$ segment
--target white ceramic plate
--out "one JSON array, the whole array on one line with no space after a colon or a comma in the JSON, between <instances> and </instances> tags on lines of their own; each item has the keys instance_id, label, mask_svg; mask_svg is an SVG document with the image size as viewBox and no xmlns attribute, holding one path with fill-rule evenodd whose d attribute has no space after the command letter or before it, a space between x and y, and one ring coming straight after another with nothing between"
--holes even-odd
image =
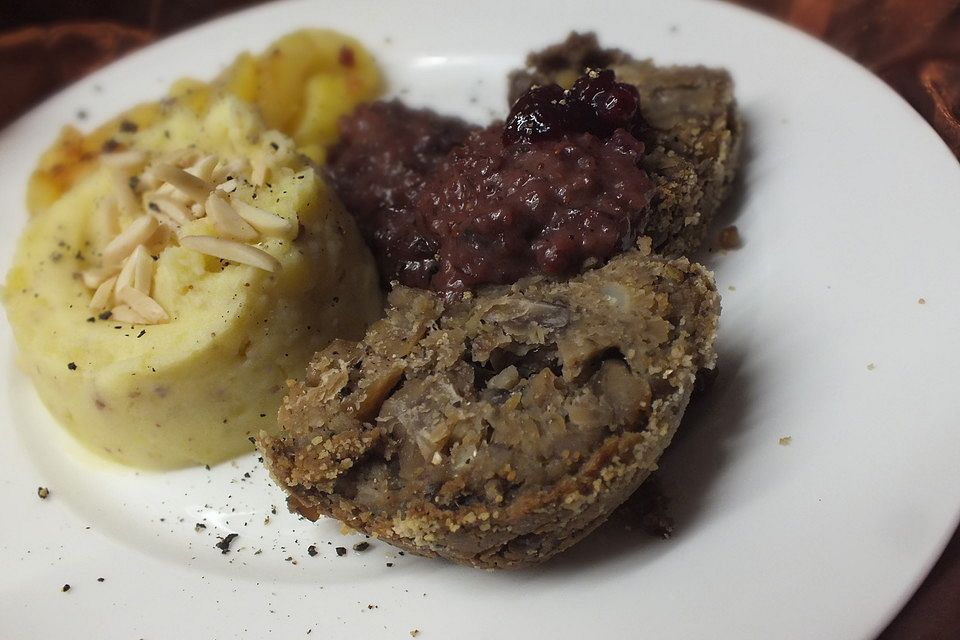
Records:
<instances>
[{"instance_id":1,"label":"white ceramic plate","mask_svg":"<svg viewBox=\"0 0 960 640\"><path fill-rule=\"evenodd\" d=\"M5 218L0 250L4 271L26 216L23 205L27 173L60 126L82 109L97 123L139 100L154 98L183 73L209 78L243 48L260 49L281 33L306 25L330 26L358 36L375 51L396 91L409 100L482 120L504 113L505 73L531 49L561 38L572 28L599 30L604 42L665 63L705 63L730 68L749 129L742 193L730 211L747 242L743 249L712 260L724 297L720 379L706 400L688 414L683 435L664 459L662 480L678 525L668 542L609 526L543 568L492 574L395 554L385 543L338 558L333 548L357 542L328 521L316 526L288 514L253 455L215 469L158 474L133 472L90 457L52 422L17 368L9 328L0 327L3 461L0 472L0 637L7 638L331 638L403 638L417 628L422 638L872 638L898 610L934 562L958 522L960 439L956 365L960 352L960 268L954 258L960 225L960 169L932 129L887 87L838 53L786 27L729 5L683 1L577 2L490 0L452 5L435 0L404 3L338 2L274 4L221 19L152 46L72 86L8 128L0 137L0 203ZM241 534L225 556L213 545L229 531ZM37 485L51 487L49 500L37 499Z\"/></svg>"}]
</instances>

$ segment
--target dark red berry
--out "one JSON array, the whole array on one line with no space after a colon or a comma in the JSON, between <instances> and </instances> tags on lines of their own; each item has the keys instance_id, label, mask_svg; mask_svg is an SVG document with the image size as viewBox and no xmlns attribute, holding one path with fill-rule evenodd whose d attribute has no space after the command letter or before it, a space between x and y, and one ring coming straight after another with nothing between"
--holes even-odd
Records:
<instances>
[{"instance_id":1,"label":"dark red berry","mask_svg":"<svg viewBox=\"0 0 960 640\"><path fill-rule=\"evenodd\" d=\"M509 115L504 129L503 138L504 144L512 144L521 140L529 140L558 138L566 129L564 106L561 102L564 98L564 92L557 84L531 88L516 101Z\"/></svg>"},{"instance_id":2,"label":"dark red berry","mask_svg":"<svg viewBox=\"0 0 960 640\"><path fill-rule=\"evenodd\" d=\"M639 132L643 124L639 109L640 103L639 93L633 85L616 82L614 71L606 69L601 71L590 71L576 80L570 90L564 92L557 84L531 88L516 101L506 121L502 138L504 144L508 145L523 141L532 141L558 138L563 135L574 133L589 133L605 139L620 127L635 134Z\"/></svg>"}]
</instances>

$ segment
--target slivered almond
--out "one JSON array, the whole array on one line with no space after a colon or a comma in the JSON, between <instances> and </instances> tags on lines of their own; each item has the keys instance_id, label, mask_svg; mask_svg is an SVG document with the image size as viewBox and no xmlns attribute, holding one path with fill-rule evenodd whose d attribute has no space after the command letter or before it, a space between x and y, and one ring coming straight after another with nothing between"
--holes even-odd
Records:
<instances>
[{"instance_id":1,"label":"slivered almond","mask_svg":"<svg viewBox=\"0 0 960 640\"><path fill-rule=\"evenodd\" d=\"M237 188L239 184L236 179L232 178L217 185L216 188L217 190L222 191L226 193L233 193Z\"/></svg>"},{"instance_id":2,"label":"slivered almond","mask_svg":"<svg viewBox=\"0 0 960 640\"><path fill-rule=\"evenodd\" d=\"M149 324L146 319L126 304L121 304L111 308L111 319L122 323L137 324Z\"/></svg>"},{"instance_id":3,"label":"slivered almond","mask_svg":"<svg viewBox=\"0 0 960 640\"><path fill-rule=\"evenodd\" d=\"M168 197L159 196L150 201L160 211L182 225L188 224L194 218L191 210L184 205Z\"/></svg>"},{"instance_id":4,"label":"slivered almond","mask_svg":"<svg viewBox=\"0 0 960 640\"><path fill-rule=\"evenodd\" d=\"M182 225L167 214L157 210L150 210L148 212L150 216L154 217L161 226L169 229L179 238L182 232Z\"/></svg>"},{"instance_id":5,"label":"slivered almond","mask_svg":"<svg viewBox=\"0 0 960 640\"><path fill-rule=\"evenodd\" d=\"M162 161L167 164L171 164L182 168L190 166L194 163L201 157L201 153L195 148L181 148L168 152L162 157Z\"/></svg>"},{"instance_id":6,"label":"slivered almond","mask_svg":"<svg viewBox=\"0 0 960 640\"><path fill-rule=\"evenodd\" d=\"M145 189L156 189L161 186L162 182L155 175L150 169L146 169L139 175L140 183Z\"/></svg>"},{"instance_id":7,"label":"slivered almond","mask_svg":"<svg viewBox=\"0 0 960 640\"><path fill-rule=\"evenodd\" d=\"M294 238L298 229L298 225L282 217L249 204L237 198L232 198L231 203L237 214L261 233L265 235Z\"/></svg>"},{"instance_id":8,"label":"slivered almond","mask_svg":"<svg viewBox=\"0 0 960 640\"><path fill-rule=\"evenodd\" d=\"M212 173L212 180L216 182L221 182L231 177L236 177L242 174L248 173L250 168L248 160L236 158L229 161L219 163L214 169Z\"/></svg>"},{"instance_id":9,"label":"slivered almond","mask_svg":"<svg viewBox=\"0 0 960 640\"><path fill-rule=\"evenodd\" d=\"M117 268L112 268L98 267L86 270L82 272L81 276L85 286L90 289L96 289L104 282L111 277L117 274Z\"/></svg>"},{"instance_id":10,"label":"slivered almond","mask_svg":"<svg viewBox=\"0 0 960 640\"><path fill-rule=\"evenodd\" d=\"M104 281L99 285L94 293L88 306L92 310L100 312L107 309L110 305L111 300L115 284L117 280L117 276L112 276Z\"/></svg>"},{"instance_id":11,"label":"slivered almond","mask_svg":"<svg viewBox=\"0 0 960 640\"><path fill-rule=\"evenodd\" d=\"M119 294L122 289L132 287L134 284L135 268L135 263L131 256L124 261L123 266L117 277L114 290L115 296L119 296Z\"/></svg>"},{"instance_id":12,"label":"slivered almond","mask_svg":"<svg viewBox=\"0 0 960 640\"><path fill-rule=\"evenodd\" d=\"M126 304L137 314L150 324L155 324L169 321L169 317L161 305L148 295L135 288L128 287L121 290L118 294L119 299Z\"/></svg>"},{"instance_id":13,"label":"slivered almond","mask_svg":"<svg viewBox=\"0 0 960 640\"><path fill-rule=\"evenodd\" d=\"M112 192L116 200L117 206L122 214L131 217L138 215L142 210L140 204L132 190L129 183L129 177L116 170L112 176Z\"/></svg>"},{"instance_id":14,"label":"slivered almond","mask_svg":"<svg viewBox=\"0 0 960 640\"><path fill-rule=\"evenodd\" d=\"M155 189L154 196L167 198L185 206L187 206L192 202L193 202L191 198L168 183L163 183Z\"/></svg>"},{"instance_id":15,"label":"slivered almond","mask_svg":"<svg viewBox=\"0 0 960 640\"><path fill-rule=\"evenodd\" d=\"M207 215L213 222L218 231L225 237L243 241L254 241L258 236L256 229L245 221L223 197L214 191L208 197L205 204Z\"/></svg>"},{"instance_id":16,"label":"slivered almond","mask_svg":"<svg viewBox=\"0 0 960 640\"><path fill-rule=\"evenodd\" d=\"M209 236L185 236L180 239L181 246L207 255L255 267L272 273L280 269L280 264L278 260L268 253L250 245L235 241Z\"/></svg>"},{"instance_id":17,"label":"slivered almond","mask_svg":"<svg viewBox=\"0 0 960 640\"><path fill-rule=\"evenodd\" d=\"M108 166L120 169L129 169L141 167L146 163L147 157L145 153L141 150L129 150L117 152L101 154L100 158L102 163Z\"/></svg>"},{"instance_id":18,"label":"slivered almond","mask_svg":"<svg viewBox=\"0 0 960 640\"><path fill-rule=\"evenodd\" d=\"M152 169L155 176L167 183L193 200L202 202L213 189L212 185L206 181L180 168L170 164L155 164Z\"/></svg>"},{"instance_id":19,"label":"slivered almond","mask_svg":"<svg viewBox=\"0 0 960 640\"><path fill-rule=\"evenodd\" d=\"M267 174L267 164L262 154L257 154L250 160L251 166L251 183L255 186L261 186L265 183Z\"/></svg>"},{"instance_id":20,"label":"slivered almond","mask_svg":"<svg viewBox=\"0 0 960 640\"><path fill-rule=\"evenodd\" d=\"M146 243L158 228L158 223L153 217L146 215L137 218L112 240L107 245L103 251L103 261L106 266L119 265L133 250L137 245Z\"/></svg>"},{"instance_id":21,"label":"slivered almond","mask_svg":"<svg viewBox=\"0 0 960 640\"><path fill-rule=\"evenodd\" d=\"M214 155L207 155L200 158L189 167L185 171L207 182L211 181L212 172L218 162L218 158Z\"/></svg>"},{"instance_id":22,"label":"slivered almond","mask_svg":"<svg viewBox=\"0 0 960 640\"><path fill-rule=\"evenodd\" d=\"M133 287L145 294L149 295L151 290L154 270L154 262L152 257L143 245L139 245L130 256L129 260L134 263L134 268Z\"/></svg>"}]
</instances>

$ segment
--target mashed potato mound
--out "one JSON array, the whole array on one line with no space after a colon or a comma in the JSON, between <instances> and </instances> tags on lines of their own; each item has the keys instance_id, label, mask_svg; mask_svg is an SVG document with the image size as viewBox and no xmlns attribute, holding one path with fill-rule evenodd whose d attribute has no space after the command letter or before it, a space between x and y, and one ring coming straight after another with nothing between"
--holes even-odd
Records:
<instances>
[{"instance_id":1,"label":"mashed potato mound","mask_svg":"<svg viewBox=\"0 0 960 640\"><path fill-rule=\"evenodd\" d=\"M98 156L95 165L30 222L20 241L4 292L6 310L20 349L22 366L51 412L90 448L130 465L161 468L216 463L253 448L248 438L261 430L272 431L287 379L300 376L313 353L336 337L361 338L367 324L381 313L382 304L373 261L348 214L289 137L267 127L256 108L234 95L213 101L200 112L183 104L168 107L146 127L127 127L122 145Z\"/></svg>"}]
</instances>

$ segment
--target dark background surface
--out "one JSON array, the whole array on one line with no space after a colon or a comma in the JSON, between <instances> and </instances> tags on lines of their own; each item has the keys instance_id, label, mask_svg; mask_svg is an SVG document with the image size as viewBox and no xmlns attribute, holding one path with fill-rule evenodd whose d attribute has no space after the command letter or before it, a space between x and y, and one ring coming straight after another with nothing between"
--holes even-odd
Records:
<instances>
[{"instance_id":1,"label":"dark background surface","mask_svg":"<svg viewBox=\"0 0 960 640\"><path fill-rule=\"evenodd\" d=\"M99 1L43 0L27 3L0 0L0 77L6 79L0 97L0 127L60 87L134 49L193 24L253 4L258 0L103 0ZM862 63L897 90L925 117L959 158L960 154L960 0L738 0L740 4L768 13L821 38ZM916 595L878 640L960 640L960 536L958 532Z\"/></svg>"}]
</instances>

